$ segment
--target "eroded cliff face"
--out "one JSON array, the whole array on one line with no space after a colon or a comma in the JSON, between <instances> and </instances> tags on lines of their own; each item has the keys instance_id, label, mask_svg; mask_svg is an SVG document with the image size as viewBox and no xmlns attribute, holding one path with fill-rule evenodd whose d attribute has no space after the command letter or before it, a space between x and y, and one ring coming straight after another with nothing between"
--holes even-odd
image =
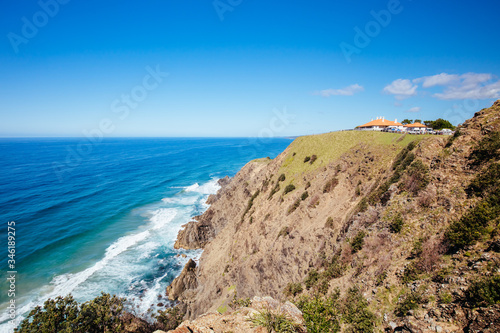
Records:
<instances>
[{"instance_id":1,"label":"eroded cliff face","mask_svg":"<svg viewBox=\"0 0 500 333\"><path fill-rule=\"evenodd\" d=\"M416 332L436 331L475 331L496 332L486 321L496 322L500 316L497 306L480 312L468 308L463 301L467 288L475 278L492 275L500 266L500 255L494 249L500 236L493 233L473 246L457 251L443 252L444 235L451 222L458 220L478 202L479 198L468 196L464 190L477 175L489 167L471 165L470 155L479 141L489 133L500 131L500 100L491 108L482 110L460 127L460 135L452 139L445 136L420 137L378 133L346 132L299 138L274 160L265 159L249 162L233 179L227 180L217 195L210 198L211 208L180 232L176 246L184 248L204 248L196 271L196 284L178 291L178 298L188 307L187 317L192 319L206 312L227 307L236 292L238 298L269 295L278 300L285 300L284 289L289 283L301 283L312 270L319 271L320 277L329 276L322 288L330 292L339 289L342 297L352 286L360 288L382 329ZM429 295L419 308L400 316L395 312L405 295L418 292ZM412 158L402 169L396 162L405 146L408 151L403 157ZM409 279L407 273L414 266L423 268ZM325 274L334 261L338 267L334 274ZM319 286L313 284L306 293L317 293ZM410 151L407 146L412 140L415 147ZM445 300L444 295L450 295L451 301Z\"/></svg>"},{"instance_id":2,"label":"eroded cliff face","mask_svg":"<svg viewBox=\"0 0 500 333\"><path fill-rule=\"evenodd\" d=\"M304 162L304 153L295 152L293 144L273 160L263 159L250 162L220 190L209 209L194 222L189 223L179 234L177 245L184 248L204 248L197 273L198 285L196 289L186 290L181 299L188 305L188 313L190 318L227 304L232 298L231 286L236 288L238 297L252 297L256 295L268 295L279 299L283 298L282 291L288 282L301 281L310 269L318 264L320 253L333 253L336 240L342 232L343 223L362 197L356 194L356 187L365 192L375 186L378 180L388 173L392 160L404 144L396 142L400 137L392 137L389 144L372 144L353 140L335 160L323 160L320 154L314 163ZM294 161L306 167L306 172L293 174L286 169ZM296 189L284 195L285 189L291 183ZM331 138L331 149L335 149L335 134ZM326 190L325 185L334 179L334 184ZM285 180L278 181L281 174L285 174ZM334 216L333 222L327 222L328 218ZM299 202L298 208L294 209L295 202ZM313 156L314 149L306 155ZM307 199L302 197L307 190ZM353 137L360 133L351 132ZM370 132L370 136L380 134Z\"/></svg>"}]
</instances>

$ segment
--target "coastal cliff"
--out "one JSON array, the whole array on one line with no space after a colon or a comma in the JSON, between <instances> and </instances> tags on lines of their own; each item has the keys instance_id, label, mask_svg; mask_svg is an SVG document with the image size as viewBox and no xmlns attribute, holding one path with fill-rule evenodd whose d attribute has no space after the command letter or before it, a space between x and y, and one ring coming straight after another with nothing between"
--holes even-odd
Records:
<instances>
[{"instance_id":1,"label":"coastal cliff","mask_svg":"<svg viewBox=\"0 0 500 333\"><path fill-rule=\"evenodd\" d=\"M416 136L354 131L333 133L297 138L284 152L274 159L261 159L250 162L231 179L223 179L221 191L209 198L210 208L185 226L178 236L175 248L204 249L197 268L192 264L172 284L168 292L170 298L180 300L186 308L186 318L193 319L209 311L224 313L234 308L234 300L263 296L295 302L301 297L336 294L339 300L348 300L354 289L359 294L372 322L370 327L394 331L422 332L439 331L494 332L500 321L500 307L470 301L470 289L480 281L497 278L500 267L500 236L497 218L490 218L480 230L471 230L471 237L460 234L460 224L484 201L498 193L498 174L487 173L498 169L498 151L496 134L500 129L500 100L490 108L482 110L461 125L454 136ZM346 311L339 311L339 330L356 329L358 322L351 322ZM493 188L472 190L470 185L481 181L482 177L493 179ZM486 159L477 157L481 148L486 145L490 156ZM500 293L494 283L491 293ZM491 203L490 212L498 207Z\"/></svg>"}]
</instances>

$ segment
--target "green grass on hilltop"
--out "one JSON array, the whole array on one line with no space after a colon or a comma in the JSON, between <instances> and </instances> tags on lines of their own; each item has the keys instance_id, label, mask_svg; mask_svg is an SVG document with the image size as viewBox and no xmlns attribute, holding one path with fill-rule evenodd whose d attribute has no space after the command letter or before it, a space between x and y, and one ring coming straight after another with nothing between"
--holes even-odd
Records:
<instances>
[{"instance_id":1,"label":"green grass on hilltop","mask_svg":"<svg viewBox=\"0 0 500 333\"><path fill-rule=\"evenodd\" d=\"M278 174L285 173L289 182L303 174L308 173L325 166L336 160L353 148L362 144L372 147L381 147L387 150L387 158L391 159L404 147L410 142L416 140L418 141L427 136L418 136L380 132L368 131L347 131L343 132L333 132L324 134L300 137L291 143L287 154ZM314 163L304 162L305 158L313 155L317 155L317 159Z\"/></svg>"}]
</instances>

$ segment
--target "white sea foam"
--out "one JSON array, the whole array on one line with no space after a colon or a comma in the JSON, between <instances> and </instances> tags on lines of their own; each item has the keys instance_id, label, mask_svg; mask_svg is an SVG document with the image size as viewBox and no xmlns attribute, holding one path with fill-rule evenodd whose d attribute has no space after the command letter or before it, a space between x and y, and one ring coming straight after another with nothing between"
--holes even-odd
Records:
<instances>
[{"instance_id":1,"label":"white sea foam","mask_svg":"<svg viewBox=\"0 0 500 333\"><path fill-rule=\"evenodd\" d=\"M177 205L186 206L190 206L196 204L196 203L199 199L199 197L195 196L191 196L189 197L181 197L163 198L162 200L164 203Z\"/></svg>"},{"instance_id":2,"label":"white sea foam","mask_svg":"<svg viewBox=\"0 0 500 333\"><path fill-rule=\"evenodd\" d=\"M197 191L200 186L198 183L196 183L192 185L185 188L185 191L188 192L193 192Z\"/></svg>"},{"instance_id":3,"label":"white sea foam","mask_svg":"<svg viewBox=\"0 0 500 333\"><path fill-rule=\"evenodd\" d=\"M177 210L172 208L161 208L153 212L153 216L149 219L152 223L154 231L155 230L160 229L171 222L176 216L177 214Z\"/></svg>"},{"instance_id":4,"label":"white sea foam","mask_svg":"<svg viewBox=\"0 0 500 333\"><path fill-rule=\"evenodd\" d=\"M212 180L202 185L200 185L197 183L187 187L185 190L187 192L195 192L206 195L213 194L218 193L216 192L220 189L220 185L218 183L219 178L213 178Z\"/></svg>"},{"instance_id":5,"label":"white sea foam","mask_svg":"<svg viewBox=\"0 0 500 333\"><path fill-rule=\"evenodd\" d=\"M59 295L67 295L84 282L95 273L105 267L111 260L139 242L147 238L151 234L147 230L140 233L121 237L106 249L105 257L91 267L81 272L73 274L65 274L55 278L51 282L54 286L53 292L48 297L55 297Z\"/></svg>"}]
</instances>

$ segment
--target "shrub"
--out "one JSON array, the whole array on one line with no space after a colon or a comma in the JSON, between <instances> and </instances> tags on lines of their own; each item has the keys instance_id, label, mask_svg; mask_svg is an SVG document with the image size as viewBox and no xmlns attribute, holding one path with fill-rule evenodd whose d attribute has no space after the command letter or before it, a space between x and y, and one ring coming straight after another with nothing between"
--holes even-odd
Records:
<instances>
[{"instance_id":1,"label":"shrub","mask_svg":"<svg viewBox=\"0 0 500 333\"><path fill-rule=\"evenodd\" d=\"M250 306L252 302L250 299L251 298L237 298L237 294L236 291L233 295L233 299L229 304L231 308L235 309L244 307L248 307Z\"/></svg>"},{"instance_id":2,"label":"shrub","mask_svg":"<svg viewBox=\"0 0 500 333\"><path fill-rule=\"evenodd\" d=\"M281 182L286 180L286 177L284 173L283 173L279 176L278 181L279 182Z\"/></svg>"},{"instance_id":3,"label":"shrub","mask_svg":"<svg viewBox=\"0 0 500 333\"><path fill-rule=\"evenodd\" d=\"M472 306L477 307L484 307L495 304L500 304L500 275L495 275L478 280L474 281L469 287L466 293L467 300Z\"/></svg>"},{"instance_id":4,"label":"shrub","mask_svg":"<svg viewBox=\"0 0 500 333\"><path fill-rule=\"evenodd\" d=\"M441 303L446 304L448 304L452 303L453 299L452 295L448 292L441 292L439 295L439 299Z\"/></svg>"},{"instance_id":5,"label":"shrub","mask_svg":"<svg viewBox=\"0 0 500 333\"><path fill-rule=\"evenodd\" d=\"M285 296L290 296L294 297L299 294L303 291L303 288L301 283L288 283L283 292Z\"/></svg>"},{"instance_id":6,"label":"shrub","mask_svg":"<svg viewBox=\"0 0 500 333\"><path fill-rule=\"evenodd\" d=\"M301 198L302 201L306 200L309 196L309 193L306 191L302 193Z\"/></svg>"},{"instance_id":7,"label":"shrub","mask_svg":"<svg viewBox=\"0 0 500 333\"><path fill-rule=\"evenodd\" d=\"M75 301L71 295L64 297L58 297L54 300L50 299L45 302L43 308L38 306L30 312L26 319L22 321L16 332L22 333L41 332L111 332L120 331L122 325L121 318L123 311L123 305L125 299L103 293L102 295L90 301L80 304Z\"/></svg>"},{"instance_id":8,"label":"shrub","mask_svg":"<svg viewBox=\"0 0 500 333\"><path fill-rule=\"evenodd\" d=\"M486 171L477 175L471 182L465 190L469 197L473 195L481 195L493 192L500 187L500 163L493 163L489 165Z\"/></svg>"},{"instance_id":9,"label":"shrub","mask_svg":"<svg viewBox=\"0 0 500 333\"><path fill-rule=\"evenodd\" d=\"M332 217L328 217L326 223L325 222L325 227L330 228L334 229L333 228L334 226L334 221Z\"/></svg>"},{"instance_id":10,"label":"shrub","mask_svg":"<svg viewBox=\"0 0 500 333\"><path fill-rule=\"evenodd\" d=\"M404 221L401 215L402 214L397 214L392 220L392 221L389 227L390 231L394 233L398 233L402 230L404 223Z\"/></svg>"},{"instance_id":11,"label":"shrub","mask_svg":"<svg viewBox=\"0 0 500 333\"><path fill-rule=\"evenodd\" d=\"M285 195L295 190L297 188L292 184L290 184L286 186L284 190L284 195Z\"/></svg>"},{"instance_id":12,"label":"shrub","mask_svg":"<svg viewBox=\"0 0 500 333\"><path fill-rule=\"evenodd\" d=\"M311 159L311 157L310 156L306 156L304 160L304 163L306 163L310 161Z\"/></svg>"},{"instance_id":13,"label":"shrub","mask_svg":"<svg viewBox=\"0 0 500 333\"><path fill-rule=\"evenodd\" d=\"M323 277L329 280L341 277L344 273L345 271L345 267L342 263L340 259L340 255L337 254L333 256L333 257L326 269L322 274Z\"/></svg>"},{"instance_id":14,"label":"shrub","mask_svg":"<svg viewBox=\"0 0 500 333\"><path fill-rule=\"evenodd\" d=\"M368 208L368 200L366 198L362 198L358 204L356 208L356 211L361 212L365 212Z\"/></svg>"},{"instance_id":15,"label":"shrub","mask_svg":"<svg viewBox=\"0 0 500 333\"><path fill-rule=\"evenodd\" d=\"M498 158L500 155L500 132L491 132L480 140L470 156L473 165L478 165L482 163L490 160L494 158Z\"/></svg>"},{"instance_id":16,"label":"shrub","mask_svg":"<svg viewBox=\"0 0 500 333\"><path fill-rule=\"evenodd\" d=\"M286 314L281 312L276 313L268 309L265 309L252 316L249 320L256 326L260 326L265 328L268 333L276 332L277 333L290 333L299 332L298 325L294 323L293 319Z\"/></svg>"},{"instance_id":17,"label":"shrub","mask_svg":"<svg viewBox=\"0 0 500 333\"><path fill-rule=\"evenodd\" d=\"M295 200L293 204L292 204L288 210L288 214L291 214L293 212L300 206L301 201L299 198Z\"/></svg>"},{"instance_id":18,"label":"shrub","mask_svg":"<svg viewBox=\"0 0 500 333\"><path fill-rule=\"evenodd\" d=\"M308 181L305 186L305 188L306 190L311 187L311 183L312 182Z\"/></svg>"},{"instance_id":19,"label":"shrub","mask_svg":"<svg viewBox=\"0 0 500 333\"><path fill-rule=\"evenodd\" d=\"M403 283L409 283L415 281L419 279L421 273L422 273L420 269L412 262L412 263L406 266L404 270L404 272L402 278L401 278Z\"/></svg>"},{"instance_id":20,"label":"shrub","mask_svg":"<svg viewBox=\"0 0 500 333\"><path fill-rule=\"evenodd\" d=\"M312 165L317 159L317 155L312 155L310 159L310 164Z\"/></svg>"},{"instance_id":21,"label":"shrub","mask_svg":"<svg viewBox=\"0 0 500 333\"><path fill-rule=\"evenodd\" d=\"M445 234L445 238L452 247L461 248L475 244L482 236L487 234L489 222L497 218L500 213L500 195L496 194L492 194L482 200L474 207L468 210L459 220L452 223L448 228Z\"/></svg>"},{"instance_id":22,"label":"shrub","mask_svg":"<svg viewBox=\"0 0 500 333\"><path fill-rule=\"evenodd\" d=\"M324 184L323 193L327 193L332 191L338 184L338 179L335 177L326 182L325 186Z\"/></svg>"},{"instance_id":23,"label":"shrub","mask_svg":"<svg viewBox=\"0 0 500 333\"><path fill-rule=\"evenodd\" d=\"M410 310L414 310L418 308L419 304L423 302L423 298L420 292L418 291L412 291L406 295L401 299L396 307L395 312L396 316L407 316Z\"/></svg>"},{"instance_id":24,"label":"shrub","mask_svg":"<svg viewBox=\"0 0 500 333\"><path fill-rule=\"evenodd\" d=\"M277 236L277 239L281 237L285 237L289 234L289 230L288 226L284 226L286 227L283 227L280 231Z\"/></svg>"},{"instance_id":25,"label":"shrub","mask_svg":"<svg viewBox=\"0 0 500 333\"><path fill-rule=\"evenodd\" d=\"M305 285L308 290L315 285L317 281L318 281L320 276L316 269L311 269L313 270L310 270L305 280L304 281Z\"/></svg>"},{"instance_id":26,"label":"shrub","mask_svg":"<svg viewBox=\"0 0 500 333\"><path fill-rule=\"evenodd\" d=\"M246 209L243 214L241 220L242 222L244 219L244 218L248 212L249 212L253 205L254 200L255 200L260 193L260 190L257 190L252 196L249 200L248 204L247 205Z\"/></svg>"},{"instance_id":27,"label":"shrub","mask_svg":"<svg viewBox=\"0 0 500 333\"><path fill-rule=\"evenodd\" d=\"M415 141L412 141L404 148L399 152L394 161L392 167L393 170L397 170L396 169L407 157L410 152L414 149L416 145Z\"/></svg>"},{"instance_id":28,"label":"shrub","mask_svg":"<svg viewBox=\"0 0 500 333\"><path fill-rule=\"evenodd\" d=\"M178 307L173 307L163 311L159 310L156 316L157 321L160 325L161 329L166 331L175 329L182 323L183 319L185 313Z\"/></svg>"},{"instance_id":29,"label":"shrub","mask_svg":"<svg viewBox=\"0 0 500 333\"><path fill-rule=\"evenodd\" d=\"M355 194L356 196L360 196L361 194L361 189L359 185L358 185L355 190Z\"/></svg>"},{"instance_id":30,"label":"shrub","mask_svg":"<svg viewBox=\"0 0 500 333\"><path fill-rule=\"evenodd\" d=\"M376 318L374 314L368 310L368 304L362 295L361 291L356 287L352 287L348 290L344 305L344 316L347 323L351 324L351 327L346 332L373 332L375 326L375 322Z\"/></svg>"},{"instance_id":31,"label":"shrub","mask_svg":"<svg viewBox=\"0 0 500 333\"><path fill-rule=\"evenodd\" d=\"M359 231L353 239L351 243L351 245L353 253L355 253L362 249L362 248L364 244L364 238L366 235L367 234L363 231Z\"/></svg>"},{"instance_id":32,"label":"shrub","mask_svg":"<svg viewBox=\"0 0 500 333\"><path fill-rule=\"evenodd\" d=\"M338 303L339 293L337 292L328 297L321 297L317 296L311 297L302 297L297 304L298 308L302 311L307 330L310 333L334 333L340 331L339 315L338 310L339 305Z\"/></svg>"},{"instance_id":33,"label":"shrub","mask_svg":"<svg viewBox=\"0 0 500 333\"><path fill-rule=\"evenodd\" d=\"M384 271L382 273L378 275L376 279L375 284L378 286L382 285L382 284L385 280L387 277L387 273L388 272Z\"/></svg>"},{"instance_id":34,"label":"shrub","mask_svg":"<svg viewBox=\"0 0 500 333\"><path fill-rule=\"evenodd\" d=\"M429 175L429 170L427 166L423 164L421 160L415 160L410 166L407 171L407 173L404 181L405 187L408 191L415 195L421 190L425 188L429 184L430 180Z\"/></svg>"},{"instance_id":35,"label":"shrub","mask_svg":"<svg viewBox=\"0 0 500 333\"><path fill-rule=\"evenodd\" d=\"M277 193L280 189L280 186L278 181L275 186L271 191L268 197L268 200L270 200L276 192Z\"/></svg>"}]
</instances>

